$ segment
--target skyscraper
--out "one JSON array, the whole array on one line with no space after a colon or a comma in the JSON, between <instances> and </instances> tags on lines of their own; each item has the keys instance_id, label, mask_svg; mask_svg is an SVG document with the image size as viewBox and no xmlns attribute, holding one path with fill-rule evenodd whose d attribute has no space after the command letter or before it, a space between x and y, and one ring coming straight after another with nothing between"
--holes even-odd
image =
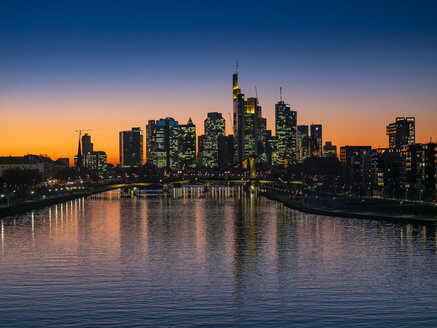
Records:
<instances>
[{"instance_id":1,"label":"skyscraper","mask_svg":"<svg viewBox=\"0 0 437 328\"><path fill-rule=\"evenodd\" d=\"M138 127L134 127L129 131L122 131L119 133L119 137L120 165L125 168L134 167L139 167L143 165L143 131Z\"/></svg>"},{"instance_id":2,"label":"skyscraper","mask_svg":"<svg viewBox=\"0 0 437 328\"><path fill-rule=\"evenodd\" d=\"M146 128L147 135L150 135L150 146L147 140L146 150L150 149L150 153L151 163L158 168L168 167L174 169L180 168L179 157L179 129L178 122L169 117L155 121L151 120Z\"/></svg>"},{"instance_id":3,"label":"skyscraper","mask_svg":"<svg viewBox=\"0 0 437 328\"><path fill-rule=\"evenodd\" d=\"M261 117L261 107L258 103L258 99L254 97L251 97L247 99L245 108L243 116L243 133L242 156L246 157L257 153L258 148L257 148L259 137L258 139L259 129L258 124Z\"/></svg>"},{"instance_id":4,"label":"skyscraper","mask_svg":"<svg viewBox=\"0 0 437 328\"><path fill-rule=\"evenodd\" d=\"M395 122L388 125L386 130L389 137L389 148L394 148L399 149L404 146L411 145L415 143L415 117L397 117Z\"/></svg>"},{"instance_id":5,"label":"skyscraper","mask_svg":"<svg viewBox=\"0 0 437 328\"><path fill-rule=\"evenodd\" d=\"M245 138L244 129L245 126L244 121L244 116L246 107L246 103L244 95L239 88L238 81L238 63L237 65L237 69L235 74L233 74L233 106L234 134L234 162L241 161L244 156L244 136Z\"/></svg>"},{"instance_id":6,"label":"skyscraper","mask_svg":"<svg viewBox=\"0 0 437 328\"><path fill-rule=\"evenodd\" d=\"M179 164L181 169L196 168L196 127L192 121L190 117L186 125L179 125L179 139L178 143L179 149L178 153L179 157Z\"/></svg>"},{"instance_id":7,"label":"skyscraper","mask_svg":"<svg viewBox=\"0 0 437 328\"><path fill-rule=\"evenodd\" d=\"M264 151L263 148L265 133L265 120L262 116L262 110L257 97L252 97L245 100L245 98L238 86L238 65L237 67L237 71L233 76L233 111L234 115L233 119L234 123L234 161L239 161L248 156Z\"/></svg>"},{"instance_id":8,"label":"skyscraper","mask_svg":"<svg viewBox=\"0 0 437 328\"><path fill-rule=\"evenodd\" d=\"M322 125L318 124L312 124L310 128L311 130L311 138L313 141L312 143L314 144L311 156L316 156L320 157L323 155L322 140Z\"/></svg>"},{"instance_id":9,"label":"skyscraper","mask_svg":"<svg viewBox=\"0 0 437 328\"><path fill-rule=\"evenodd\" d=\"M298 162L302 162L308 157L309 145L309 130L308 125L300 125L298 126L297 127L297 156Z\"/></svg>"},{"instance_id":10,"label":"skyscraper","mask_svg":"<svg viewBox=\"0 0 437 328\"><path fill-rule=\"evenodd\" d=\"M198 148L197 161L197 165L202 166L203 166L204 160L203 158L205 141L206 139L206 135L204 134L198 136Z\"/></svg>"},{"instance_id":11,"label":"skyscraper","mask_svg":"<svg viewBox=\"0 0 437 328\"><path fill-rule=\"evenodd\" d=\"M84 156L88 153L94 152L93 151L93 144L91 141L91 136L86 133L82 136L82 155Z\"/></svg>"},{"instance_id":12,"label":"skyscraper","mask_svg":"<svg viewBox=\"0 0 437 328\"><path fill-rule=\"evenodd\" d=\"M153 164L152 157L152 140L154 140L156 133L156 127L155 120L149 120L147 125L146 126L146 161L149 163Z\"/></svg>"},{"instance_id":13,"label":"skyscraper","mask_svg":"<svg viewBox=\"0 0 437 328\"><path fill-rule=\"evenodd\" d=\"M281 89L280 96L280 100L275 106L275 123L277 142L277 150L278 154L277 161L274 165L279 165L284 166L296 162L296 145L297 131L297 112L291 110L290 105L285 103L282 99L282 87Z\"/></svg>"},{"instance_id":14,"label":"skyscraper","mask_svg":"<svg viewBox=\"0 0 437 328\"><path fill-rule=\"evenodd\" d=\"M219 144L218 144L220 136L225 136L225 121L221 113L213 112L212 113L208 113L208 115L204 122L205 140L203 147L203 166L210 168L218 168L218 150Z\"/></svg>"},{"instance_id":15,"label":"skyscraper","mask_svg":"<svg viewBox=\"0 0 437 328\"><path fill-rule=\"evenodd\" d=\"M225 168L233 164L234 158L234 150L233 143L234 139L232 134L227 136L219 136L218 141L218 164L221 169Z\"/></svg>"}]
</instances>

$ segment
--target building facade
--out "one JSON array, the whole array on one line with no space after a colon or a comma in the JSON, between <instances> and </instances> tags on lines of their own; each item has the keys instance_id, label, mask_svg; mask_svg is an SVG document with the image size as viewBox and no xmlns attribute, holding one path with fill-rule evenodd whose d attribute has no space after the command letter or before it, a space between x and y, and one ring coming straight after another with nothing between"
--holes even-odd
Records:
<instances>
[{"instance_id":1,"label":"building facade","mask_svg":"<svg viewBox=\"0 0 437 328\"><path fill-rule=\"evenodd\" d=\"M312 153L312 157L316 157L315 156L319 157L323 156L323 151L322 144L323 141L322 136L322 125L318 124L312 124L310 127L311 137L313 141L314 146L313 147Z\"/></svg>"},{"instance_id":2,"label":"building facade","mask_svg":"<svg viewBox=\"0 0 437 328\"><path fill-rule=\"evenodd\" d=\"M299 125L297 128L297 158L298 162L302 163L308 157L309 147L309 129L308 125Z\"/></svg>"},{"instance_id":3,"label":"building facade","mask_svg":"<svg viewBox=\"0 0 437 328\"><path fill-rule=\"evenodd\" d=\"M121 167L125 168L136 167L141 167L143 164L143 131L138 127L134 127L129 131L120 131L119 136L119 145L120 163Z\"/></svg>"},{"instance_id":4,"label":"building facade","mask_svg":"<svg viewBox=\"0 0 437 328\"><path fill-rule=\"evenodd\" d=\"M219 138L225 136L225 119L223 118L221 113L214 112L206 114L208 115L204 122L204 132L205 138L203 146L203 151L202 166L208 168L217 168L219 165Z\"/></svg>"},{"instance_id":5,"label":"building facade","mask_svg":"<svg viewBox=\"0 0 437 328\"><path fill-rule=\"evenodd\" d=\"M281 91L281 99L275 106L275 125L277 141L277 159L274 165L286 166L297 161L297 111L292 111L290 105L285 103L282 99L282 89Z\"/></svg>"},{"instance_id":6,"label":"building facade","mask_svg":"<svg viewBox=\"0 0 437 328\"><path fill-rule=\"evenodd\" d=\"M186 125L179 125L179 139L178 143L179 151L178 150L179 158L179 164L181 169L188 169L196 167L196 127L192 121L190 117Z\"/></svg>"},{"instance_id":7,"label":"building facade","mask_svg":"<svg viewBox=\"0 0 437 328\"><path fill-rule=\"evenodd\" d=\"M389 148L396 149L400 149L405 146L415 144L415 117L397 117L395 122L387 125L386 132L389 139Z\"/></svg>"}]
</instances>

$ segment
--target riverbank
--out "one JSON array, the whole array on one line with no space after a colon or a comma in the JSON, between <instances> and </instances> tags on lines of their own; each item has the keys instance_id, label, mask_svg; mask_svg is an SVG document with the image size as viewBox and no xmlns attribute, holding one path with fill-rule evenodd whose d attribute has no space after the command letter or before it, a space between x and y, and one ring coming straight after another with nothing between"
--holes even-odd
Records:
<instances>
[{"instance_id":1,"label":"riverbank","mask_svg":"<svg viewBox=\"0 0 437 328\"><path fill-rule=\"evenodd\" d=\"M104 189L94 190L71 194L61 195L56 197L48 198L42 198L25 200L21 201L9 206L0 207L0 218L5 217L23 214L30 211L39 209L47 207L53 205L88 196L110 190L111 189L105 188Z\"/></svg>"},{"instance_id":2,"label":"riverbank","mask_svg":"<svg viewBox=\"0 0 437 328\"><path fill-rule=\"evenodd\" d=\"M435 209L430 205L422 205L423 209L421 212L421 205L414 205L418 208L412 208L407 204L403 206L391 201L379 200L376 205L371 202L355 199L355 204L351 202L347 203L342 199L333 197L316 197L308 199L304 198L290 198L290 194L274 191L265 191L260 194L272 200L278 201L290 208L304 212L318 215L375 220L417 224L433 225L437 225L437 218L434 213Z\"/></svg>"}]
</instances>

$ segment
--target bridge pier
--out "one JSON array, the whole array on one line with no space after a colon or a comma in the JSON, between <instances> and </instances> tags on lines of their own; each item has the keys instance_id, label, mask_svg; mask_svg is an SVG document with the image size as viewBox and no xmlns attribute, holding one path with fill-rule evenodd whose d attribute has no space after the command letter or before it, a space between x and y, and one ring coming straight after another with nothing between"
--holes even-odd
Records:
<instances>
[{"instance_id":1,"label":"bridge pier","mask_svg":"<svg viewBox=\"0 0 437 328\"><path fill-rule=\"evenodd\" d=\"M249 167L250 179L255 179L256 177L256 168L255 163L256 157L254 156L250 156L249 159Z\"/></svg>"},{"instance_id":2,"label":"bridge pier","mask_svg":"<svg viewBox=\"0 0 437 328\"><path fill-rule=\"evenodd\" d=\"M207 192L208 192L210 188L209 187L209 182L206 182L204 186L204 191Z\"/></svg>"},{"instance_id":3,"label":"bridge pier","mask_svg":"<svg viewBox=\"0 0 437 328\"><path fill-rule=\"evenodd\" d=\"M168 192L168 185L169 184L165 183L163 185L163 192L166 193Z\"/></svg>"},{"instance_id":4,"label":"bridge pier","mask_svg":"<svg viewBox=\"0 0 437 328\"><path fill-rule=\"evenodd\" d=\"M249 189L250 193L255 193L256 189L255 188L255 182L256 181L252 180L251 179Z\"/></svg>"}]
</instances>

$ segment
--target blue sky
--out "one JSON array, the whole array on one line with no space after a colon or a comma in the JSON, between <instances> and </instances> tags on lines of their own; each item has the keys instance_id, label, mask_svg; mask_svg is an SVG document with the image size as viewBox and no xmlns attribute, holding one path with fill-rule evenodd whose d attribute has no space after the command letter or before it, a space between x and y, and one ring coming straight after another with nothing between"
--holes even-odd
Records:
<instances>
[{"instance_id":1,"label":"blue sky","mask_svg":"<svg viewBox=\"0 0 437 328\"><path fill-rule=\"evenodd\" d=\"M279 86L284 86L284 97L298 112L298 124L316 122L326 125L326 137L340 144L346 143L347 129L337 136L337 121L344 125L347 118L353 124L368 120L370 116L377 118L378 137L368 136L371 145L385 142L384 126L396 116L411 115L418 117L419 137L423 139L433 135L432 125L437 124L437 36L436 1L213 1L0 1L0 111L9 114L7 126L19 126L23 117L39 119L43 116L63 118L59 113L70 111L74 102L78 115L99 114L120 122L120 130L136 125L143 126L146 120L171 115L180 121L186 121L190 114L199 127L208 111L231 112L231 76L235 69L235 59L239 58L241 87L246 95L253 96L257 87L264 113L271 128L273 123L273 107L278 97ZM366 132L358 130L354 142L365 142ZM96 137L110 134L97 127ZM123 118L116 113L124 111Z\"/></svg>"}]
</instances>

